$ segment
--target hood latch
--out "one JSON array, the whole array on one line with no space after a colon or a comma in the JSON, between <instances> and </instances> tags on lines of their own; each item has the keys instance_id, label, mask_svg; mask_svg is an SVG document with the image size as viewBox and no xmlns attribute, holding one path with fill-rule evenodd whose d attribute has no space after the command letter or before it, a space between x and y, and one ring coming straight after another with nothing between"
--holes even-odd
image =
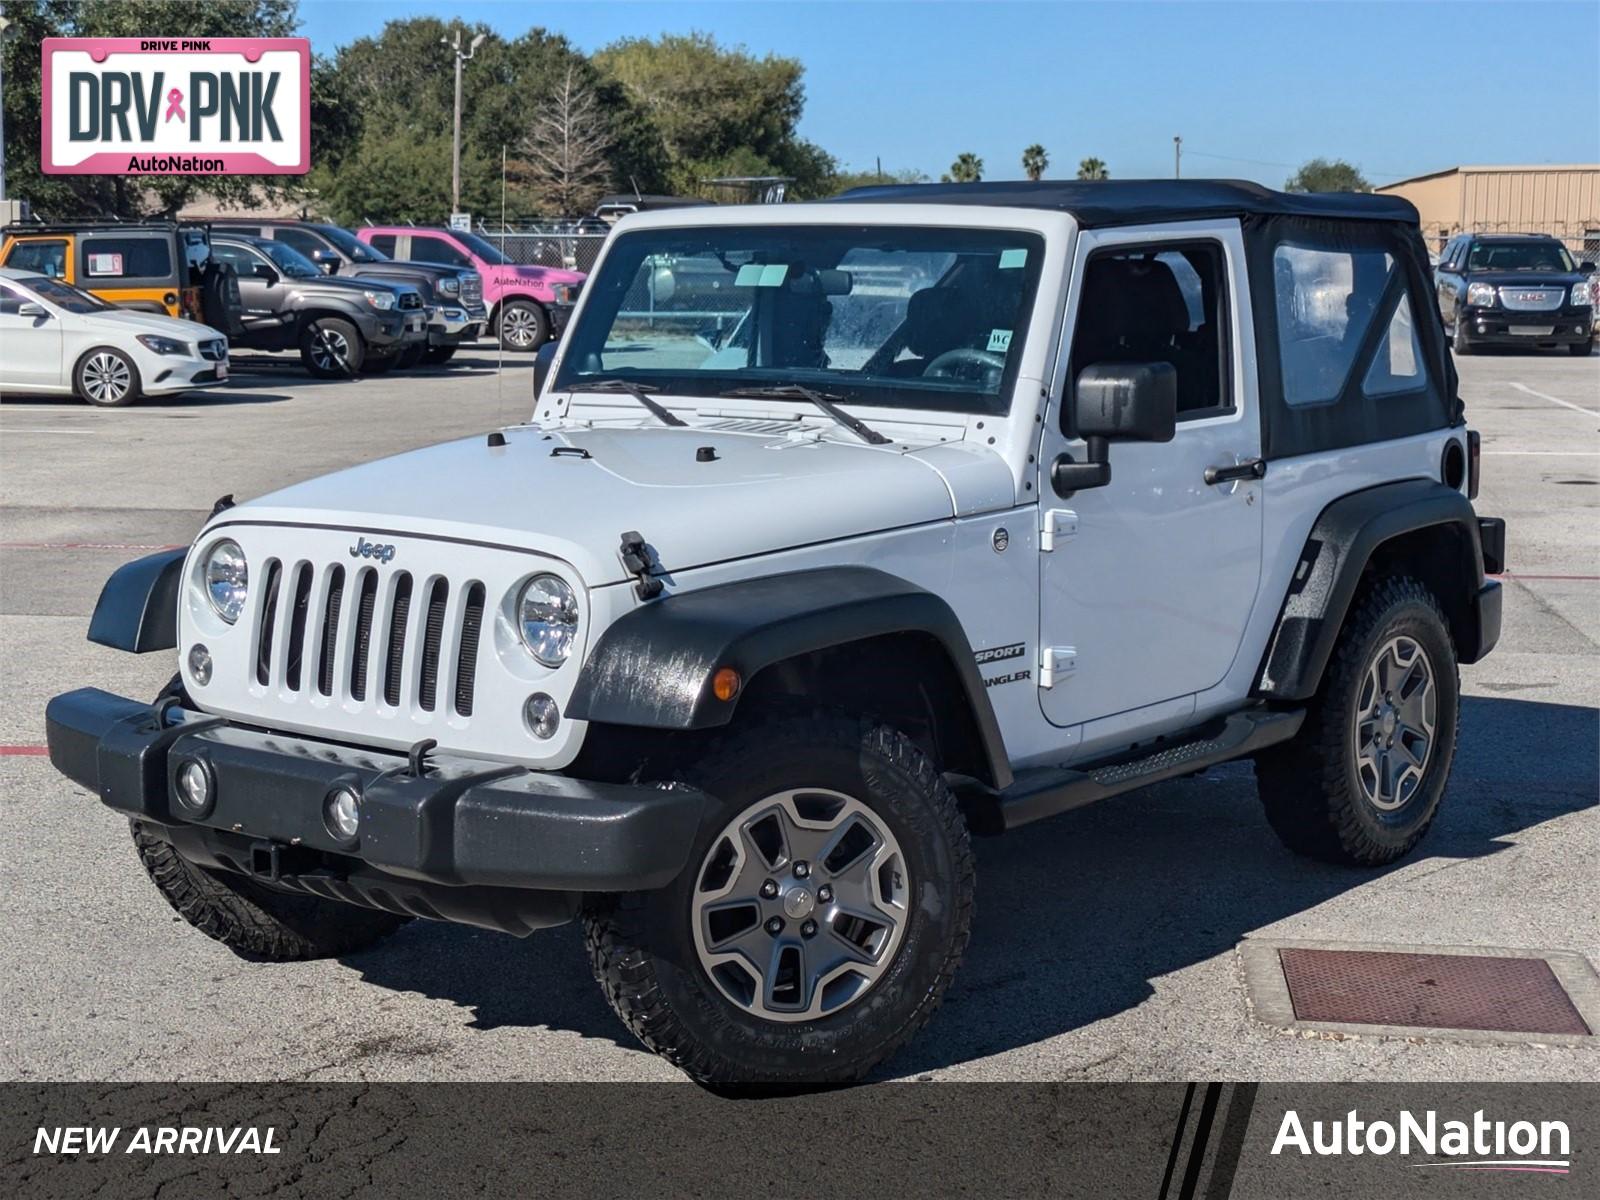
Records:
<instances>
[{"instance_id":1,"label":"hood latch","mask_svg":"<svg viewBox=\"0 0 1600 1200\"><path fill-rule=\"evenodd\" d=\"M648 601L661 594L664 589L663 582L652 575L649 551L641 534L636 531L622 533L619 553L625 569L638 578L634 589L639 599Z\"/></svg>"}]
</instances>

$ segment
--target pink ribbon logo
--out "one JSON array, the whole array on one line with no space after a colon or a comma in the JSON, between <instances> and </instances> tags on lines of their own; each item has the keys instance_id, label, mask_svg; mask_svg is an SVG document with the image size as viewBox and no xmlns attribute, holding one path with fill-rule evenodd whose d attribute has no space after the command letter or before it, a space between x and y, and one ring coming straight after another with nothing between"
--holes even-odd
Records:
<instances>
[{"instance_id":1,"label":"pink ribbon logo","mask_svg":"<svg viewBox=\"0 0 1600 1200\"><path fill-rule=\"evenodd\" d=\"M182 106L183 94L181 90L175 87L168 94L169 105L163 121L168 122L175 117L181 121L186 120L186 116Z\"/></svg>"}]
</instances>

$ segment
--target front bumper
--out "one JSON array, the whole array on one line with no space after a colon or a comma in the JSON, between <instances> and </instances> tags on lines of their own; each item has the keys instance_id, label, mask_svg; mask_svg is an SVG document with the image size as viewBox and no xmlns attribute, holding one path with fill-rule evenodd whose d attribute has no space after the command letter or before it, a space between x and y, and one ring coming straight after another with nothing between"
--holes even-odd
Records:
<instances>
[{"instance_id":1,"label":"front bumper","mask_svg":"<svg viewBox=\"0 0 1600 1200\"><path fill-rule=\"evenodd\" d=\"M144 381L142 387L147 394L161 394L215 385L227 380L230 364L226 358L218 360L164 357L159 360L160 365L153 370L141 364Z\"/></svg>"},{"instance_id":2,"label":"front bumper","mask_svg":"<svg viewBox=\"0 0 1600 1200\"><path fill-rule=\"evenodd\" d=\"M1560 309L1538 312L1513 312L1500 307L1490 308L1467 306L1462 311L1466 340L1475 345L1561 345L1585 342L1593 337L1593 309L1564 306Z\"/></svg>"},{"instance_id":3,"label":"front bumper","mask_svg":"<svg viewBox=\"0 0 1600 1200\"><path fill-rule=\"evenodd\" d=\"M183 857L209 867L249 875L270 886L520 934L571 918L583 893L643 890L665 886L683 871L708 802L703 793L682 785L626 785L593 783L505 764L440 755L428 758L420 775L411 774L407 757L263 732L178 707L159 708L90 688L56 696L46 708L49 755L57 769L114 808L165 836ZM325 825L324 802L339 785L359 794L359 829L354 839L342 840ZM198 761L211 782L209 807L193 812L176 800L176 773L188 761Z\"/></svg>"},{"instance_id":4,"label":"front bumper","mask_svg":"<svg viewBox=\"0 0 1600 1200\"><path fill-rule=\"evenodd\" d=\"M428 336L427 313L421 309L397 310L366 314L357 320L369 353L381 357L397 353L414 344L426 342Z\"/></svg>"},{"instance_id":5,"label":"front bumper","mask_svg":"<svg viewBox=\"0 0 1600 1200\"><path fill-rule=\"evenodd\" d=\"M431 307L428 329L428 344L433 347L458 345L463 342L476 340L485 316L474 316L471 310L459 305L445 304Z\"/></svg>"},{"instance_id":6,"label":"front bumper","mask_svg":"<svg viewBox=\"0 0 1600 1200\"><path fill-rule=\"evenodd\" d=\"M562 303L552 302L545 306L549 315L552 337L557 336L565 329L576 307L575 303Z\"/></svg>"}]
</instances>

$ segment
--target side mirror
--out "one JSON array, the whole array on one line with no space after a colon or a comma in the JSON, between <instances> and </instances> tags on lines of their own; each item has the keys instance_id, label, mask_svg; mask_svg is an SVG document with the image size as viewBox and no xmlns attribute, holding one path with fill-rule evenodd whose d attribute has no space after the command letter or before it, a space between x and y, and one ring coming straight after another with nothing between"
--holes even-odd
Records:
<instances>
[{"instance_id":1,"label":"side mirror","mask_svg":"<svg viewBox=\"0 0 1600 1200\"><path fill-rule=\"evenodd\" d=\"M256 264L252 272L253 277L263 281L270 286L278 282L280 275L274 268L266 264Z\"/></svg>"},{"instance_id":2,"label":"side mirror","mask_svg":"<svg viewBox=\"0 0 1600 1200\"><path fill-rule=\"evenodd\" d=\"M558 346L557 342L553 340L542 344L535 354L533 372L534 377L533 388L535 400L539 397L543 390L551 369Z\"/></svg>"},{"instance_id":3,"label":"side mirror","mask_svg":"<svg viewBox=\"0 0 1600 1200\"><path fill-rule=\"evenodd\" d=\"M336 252L329 250L318 250L311 255L312 259L324 273L331 275L336 274L341 264L340 256Z\"/></svg>"},{"instance_id":4,"label":"side mirror","mask_svg":"<svg viewBox=\"0 0 1600 1200\"><path fill-rule=\"evenodd\" d=\"M49 319L50 313L41 304L34 302L22 302L15 312L19 317L36 319Z\"/></svg>"},{"instance_id":5,"label":"side mirror","mask_svg":"<svg viewBox=\"0 0 1600 1200\"><path fill-rule=\"evenodd\" d=\"M1080 463L1064 452L1052 463L1051 478L1055 491L1064 497L1075 491L1107 484L1111 478L1108 448L1112 441L1168 442L1176 435L1176 369L1166 362L1146 363L1098 363L1084 369L1077 378L1072 401L1076 434L1087 442L1087 460Z\"/></svg>"},{"instance_id":6,"label":"side mirror","mask_svg":"<svg viewBox=\"0 0 1600 1200\"><path fill-rule=\"evenodd\" d=\"M1587 259L1579 263L1579 272L1586 275L1593 274L1596 270L1596 263Z\"/></svg>"}]
</instances>

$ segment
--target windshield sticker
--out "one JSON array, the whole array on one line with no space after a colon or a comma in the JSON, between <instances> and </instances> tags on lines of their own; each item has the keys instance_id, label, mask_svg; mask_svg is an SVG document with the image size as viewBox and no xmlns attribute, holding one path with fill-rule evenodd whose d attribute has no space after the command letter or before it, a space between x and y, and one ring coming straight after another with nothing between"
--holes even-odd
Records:
<instances>
[{"instance_id":1,"label":"windshield sticker","mask_svg":"<svg viewBox=\"0 0 1600 1200\"><path fill-rule=\"evenodd\" d=\"M1007 329L993 329L990 334L987 345L987 351L993 353L1007 353L1014 331Z\"/></svg>"},{"instance_id":2,"label":"windshield sticker","mask_svg":"<svg viewBox=\"0 0 1600 1200\"><path fill-rule=\"evenodd\" d=\"M788 264L770 264L748 263L740 267L736 276L735 285L743 287L777 287L782 285L787 274Z\"/></svg>"},{"instance_id":3,"label":"windshield sticker","mask_svg":"<svg viewBox=\"0 0 1600 1200\"><path fill-rule=\"evenodd\" d=\"M88 256L88 274L98 276L123 274L123 256L119 253L92 253Z\"/></svg>"},{"instance_id":4,"label":"windshield sticker","mask_svg":"<svg viewBox=\"0 0 1600 1200\"><path fill-rule=\"evenodd\" d=\"M998 264L998 269L1018 269L1025 266L1027 255L1026 248L1014 248L1002 251Z\"/></svg>"}]
</instances>

